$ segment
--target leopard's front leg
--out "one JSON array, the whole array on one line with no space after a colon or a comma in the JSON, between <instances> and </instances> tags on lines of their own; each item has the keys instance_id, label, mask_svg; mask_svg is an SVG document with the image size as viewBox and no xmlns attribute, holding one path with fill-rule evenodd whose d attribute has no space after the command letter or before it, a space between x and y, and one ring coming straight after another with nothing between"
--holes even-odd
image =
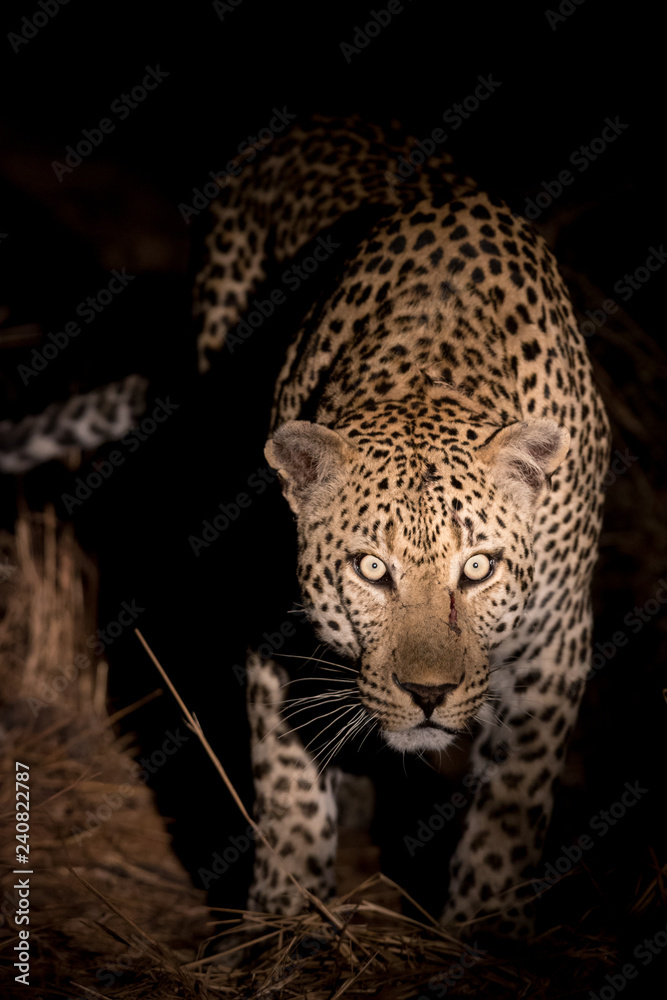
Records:
<instances>
[{"instance_id":1,"label":"leopard's front leg","mask_svg":"<svg viewBox=\"0 0 667 1000\"><path fill-rule=\"evenodd\" d=\"M335 772L329 769L319 776L317 763L281 714L288 674L272 660L263 660L257 653L250 653L247 662L247 696L251 738L251 760L256 797L254 818L279 857L260 839L256 841L253 879L249 895L250 909L293 915L304 907L304 898L287 874L284 864L302 886L324 901L331 897L335 889L334 867L337 843L335 785Z\"/></svg>"},{"instance_id":2,"label":"leopard's front leg","mask_svg":"<svg viewBox=\"0 0 667 1000\"><path fill-rule=\"evenodd\" d=\"M449 898L442 916L443 924L489 916L474 927L508 937L525 937L533 931L535 894L530 883L540 865L542 850L553 806L553 790L564 761L568 739L575 723L589 664L591 627L588 597L570 603L562 619L570 623L557 628L534 629L534 637L518 662L493 671L492 700L483 710L489 721L483 725L474 745L472 759L474 797L465 821L464 832L450 864Z\"/></svg>"}]
</instances>

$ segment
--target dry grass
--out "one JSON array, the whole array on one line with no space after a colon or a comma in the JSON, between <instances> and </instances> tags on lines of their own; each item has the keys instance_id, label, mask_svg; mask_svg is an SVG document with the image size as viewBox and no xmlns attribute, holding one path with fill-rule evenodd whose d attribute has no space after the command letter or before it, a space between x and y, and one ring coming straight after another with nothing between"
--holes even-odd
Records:
<instances>
[{"instance_id":1,"label":"dry grass","mask_svg":"<svg viewBox=\"0 0 667 1000\"><path fill-rule=\"evenodd\" d=\"M203 894L193 888L172 853L162 819L157 815L150 791L137 780L128 748L114 738L113 721L105 714L105 670L75 663L95 625L89 611L94 605L95 573L76 544L70 529L57 526L53 514L20 518L14 538L2 537L3 595L4 618L0 627L1 672L0 677L2 774L12 776L15 760L29 764L31 792L30 828L32 982L49 987L48 996L73 995L73 982L101 989L101 981L120 983L114 964L136 953L132 966L163 968L177 983L195 981L179 971L182 963L196 957L197 942L207 935ZM4 830L2 841L3 889L7 903L14 896L14 787L11 778L3 783L0 807ZM4 922L3 960L8 961L16 936L11 926Z\"/></svg>"}]
</instances>

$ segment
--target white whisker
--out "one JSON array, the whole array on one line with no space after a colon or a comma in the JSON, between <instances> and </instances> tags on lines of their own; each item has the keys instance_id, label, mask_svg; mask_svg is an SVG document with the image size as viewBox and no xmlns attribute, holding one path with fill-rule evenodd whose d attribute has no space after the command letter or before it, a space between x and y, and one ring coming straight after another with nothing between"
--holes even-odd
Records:
<instances>
[{"instance_id":1,"label":"white whisker","mask_svg":"<svg viewBox=\"0 0 667 1000\"><path fill-rule=\"evenodd\" d=\"M346 726L340 734L338 740L322 763L317 775L321 775L331 760L340 750L345 742L354 735L360 725L363 721L365 710L361 707L357 715L347 722ZM326 750L334 740L331 740L322 750L318 756Z\"/></svg>"},{"instance_id":2,"label":"white whisker","mask_svg":"<svg viewBox=\"0 0 667 1000\"><path fill-rule=\"evenodd\" d=\"M313 704L319 701L325 700L329 698L333 699L345 697L346 695L356 693L352 687L341 691L327 691L312 695L299 696L292 699L285 699L282 704L285 706L301 703L308 704Z\"/></svg>"},{"instance_id":3,"label":"white whisker","mask_svg":"<svg viewBox=\"0 0 667 1000\"><path fill-rule=\"evenodd\" d=\"M272 656L280 656L289 658L315 662L345 670L346 670L356 675L358 671L351 667L331 661L324 660L316 657L315 655L307 656L285 653L273 653Z\"/></svg>"},{"instance_id":4,"label":"white whisker","mask_svg":"<svg viewBox=\"0 0 667 1000\"><path fill-rule=\"evenodd\" d=\"M308 703L296 708L292 707L289 713L285 713L280 720L286 723L297 715L311 708L318 709L326 708L329 704L333 706L332 711L340 708L344 701L346 691L341 697L320 702L315 705ZM314 718L310 721L316 721Z\"/></svg>"},{"instance_id":5,"label":"white whisker","mask_svg":"<svg viewBox=\"0 0 667 1000\"><path fill-rule=\"evenodd\" d=\"M292 684L310 681L331 683L346 684L350 684L354 683L348 678L337 678L317 676L312 677L296 678L293 680L288 681L280 686L281 689L288 687Z\"/></svg>"},{"instance_id":6,"label":"white whisker","mask_svg":"<svg viewBox=\"0 0 667 1000\"><path fill-rule=\"evenodd\" d=\"M373 730L374 726L378 725L378 720L372 716L368 716L364 721L364 725L368 726L368 729L360 745L360 749L364 744L366 740Z\"/></svg>"},{"instance_id":7,"label":"white whisker","mask_svg":"<svg viewBox=\"0 0 667 1000\"><path fill-rule=\"evenodd\" d=\"M313 719L309 719L303 722L298 725L289 727L289 732L292 733L299 731L299 730L320 720L336 714L340 712L340 706L338 705L330 711L322 714ZM319 730L318 735L320 735L336 721L338 721L335 719Z\"/></svg>"},{"instance_id":8,"label":"white whisker","mask_svg":"<svg viewBox=\"0 0 667 1000\"><path fill-rule=\"evenodd\" d=\"M329 704L334 704L334 700L340 703L334 705L331 711L319 716L315 719L309 720L298 726L289 726L290 731L295 731L312 722L338 711L341 707L340 700L351 692L342 692L332 695L329 701L323 701L314 707L320 709L325 707ZM294 709L288 713L282 714L278 722L265 735L260 742L264 740L283 724L287 724L293 717L310 707L314 706L308 702L301 707Z\"/></svg>"},{"instance_id":9,"label":"white whisker","mask_svg":"<svg viewBox=\"0 0 667 1000\"><path fill-rule=\"evenodd\" d=\"M340 716L342 716L353 710L358 706L352 705L344 708L340 711ZM313 743L321 734L320 732L314 736L304 748L307 751ZM332 739L336 739L335 735Z\"/></svg>"}]
</instances>

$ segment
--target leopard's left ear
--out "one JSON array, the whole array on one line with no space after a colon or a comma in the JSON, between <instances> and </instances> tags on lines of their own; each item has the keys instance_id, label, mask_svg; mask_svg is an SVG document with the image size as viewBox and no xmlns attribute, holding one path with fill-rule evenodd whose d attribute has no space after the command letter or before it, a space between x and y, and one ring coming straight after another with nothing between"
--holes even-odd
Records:
<instances>
[{"instance_id":1,"label":"leopard's left ear","mask_svg":"<svg viewBox=\"0 0 667 1000\"><path fill-rule=\"evenodd\" d=\"M346 441L335 431L322 425L305 421L291 420L279 427L266 445L264 452L266 459L270 466L278 471L284 493L294 513L298 514L307 503L325 506L331 501L343 470L353 451Z\"/></svg>"},{"instance_id":2,"label":"leopard's left ear","mask_svg":"<svg viewBox=\"0 0 667 1000\"><path fill-rule=\"evenodd\" d=\"M515 423L497 431L477 449L478 455L493 468L492 478L499 487L527 502L533 504L547 484L547 477L557 469L567 456L570 446L570 434L566 429L549 420L530 420Z\"/></svg>"}]
</instances>

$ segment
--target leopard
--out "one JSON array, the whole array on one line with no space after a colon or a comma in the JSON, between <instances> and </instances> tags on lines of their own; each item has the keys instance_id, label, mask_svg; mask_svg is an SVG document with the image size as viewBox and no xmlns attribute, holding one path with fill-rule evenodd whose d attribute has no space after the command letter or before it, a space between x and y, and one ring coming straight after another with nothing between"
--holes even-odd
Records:
<instances>
[{"instance_id":1,"label":"leopard","mask_svg":"<svg viewBox=\"0 0 667 1000\"><path fill-rule=\"evenodd\" d=\"M225 348L241 350L253 334L253 298L271 273L328 233L341 218L360 216L359 232L346 245L332 286L314 300L285 352L274 395L265 458L278 479L294 520L297 580L304 614L327 653L317 662L341 664L335 693L311 696L329 735L325 749L374 732L389 753L445 755L467 736L474 791L451 862L441 922L455 931L480 921L506 939L526 939L534 930L534 894L528 882L539 866L558 784L589 672L592 648L591 579L597 556L610 444L609 425L566 287L552 252L531 224L465 174L442 151L402 176L399 166L418 145L398 127L316 117L239 159L238 171L213 203L194 298L199 372L207 372ZM335 894L339 773L332 749L319 756L290 719L290 676L276 656L247 655L247 693L256 820L265 838L256 841L250 908L293 915L305 905L293 879L325 901Z\"/></svg>"},{"instance_id":2,"label":"leopard","mask_svg":"<svg viewBox=\"0 0 667 1000\"><path fill-rule=\"evenodd\" d=\"M451 859L439 920L455 934L475 923L508 940L525 940L535 931L534 893L529 883L539 864L593 652L591 582L597 557L610 448L609 424L568 293L554 255L530 223L456 167L443 149L428 157L402 126L315 115L266 142L252 142L232 161L209 204L193 298L193 376L204 379L239 350L252 351L256 330L285 297L261 298L272 276L297 258L306 278L327 258L335 258L331 282L320 285L286 346L274 392L264 454L293 516L296 572L302 613L325 652L311 661L331 681L323 692L298 698L293 676L272 650L250 648L245 667L257 838L248 907L290 916L304 908L304 889L325 902L334 896L339 816L346 775L340 764L342 746L374 737L388 754L444 757L468 740L471 799ZM38 463L114 440L133 426L145 403L147 380L130 375L16 422L0 423L0 471L21 474ZM319 742L306 739L292 711L310 708ZM341 250L339 224L348 224Z\"/></svg>"}]
</instances>

